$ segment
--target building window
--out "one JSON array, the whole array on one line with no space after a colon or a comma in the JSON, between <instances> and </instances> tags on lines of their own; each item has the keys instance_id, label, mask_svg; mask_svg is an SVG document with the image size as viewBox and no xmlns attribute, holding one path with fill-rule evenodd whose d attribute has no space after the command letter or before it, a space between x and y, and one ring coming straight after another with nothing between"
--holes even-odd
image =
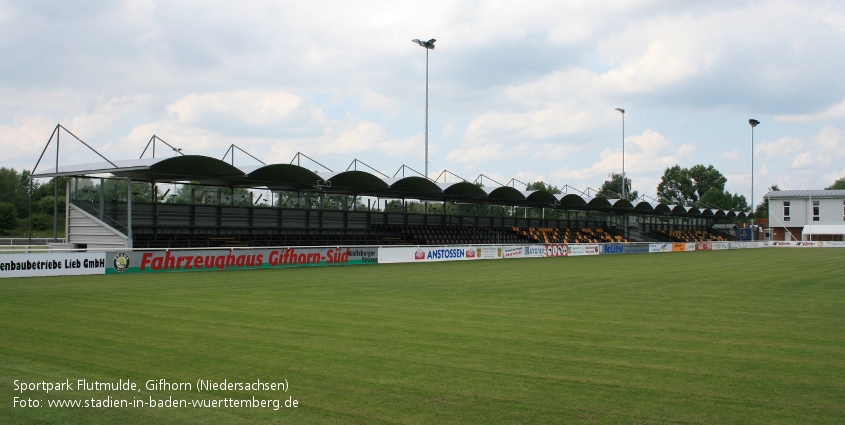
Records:
<instances>
[{"instance_id":1,"label":"building window","mask_svg":"<svg viewBox=\"0 0 845 425\"><path fill-rule=\"evenodd\" d=\"M820 220L820 201L813 201L813 216L812 221L815 222L819 222Z\"/></svg>"},{"instance_id":2,"label":"building window","mask_svg":"<svg viewBox=\"0 0 845 425\"><path fill-rule=\"evenodd\" d=\"M784 201L783 206L783 221L786 222L790 221L790 201Z\"/></svg>"}]
</instances>

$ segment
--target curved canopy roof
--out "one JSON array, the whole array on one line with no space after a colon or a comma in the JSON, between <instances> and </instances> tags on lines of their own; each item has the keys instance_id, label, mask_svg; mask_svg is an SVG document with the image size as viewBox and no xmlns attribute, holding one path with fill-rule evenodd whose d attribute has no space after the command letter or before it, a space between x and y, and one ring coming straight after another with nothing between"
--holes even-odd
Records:
<instances>
[{"instance_id":1,"label":"curved canopy roof","mask_svg":"<svg viewBox=\"0 0 845 425\"><path fill-rule=\"evenodd\" d=\"M559 204L559 201L555 195L550 192L543 190L536 190L534 191L530 191L522 192L529 203L541 205L555 205Z\"/></svg>"},{"instance_id":2,"label":"curved canopy roof","mask_svg":"<svg viewBox=\"0 0 845 425\"><path fill-rule=\"evenodd\" d=\"M383 180L377 176L367 172L355 170L333 173L321 173L320 176L330 183L333 192L346 193L365 193L369 191L379 192L386 191L390 186Z\"/></svg>"},{"instance_id":3,"label":"curved canopy roof","mask_svg":"<svg viewBox=\"0 0 845 425\"><path fill-rule=\"evenodd\" d=\"M745 218L747 213L712 209L687 208L683 206L644 202L633 204L628 200L597 198L576 194L553 194L545 190L521 191L511 186L481 187L466 181L454 183L438 183L421 176L412 176L395 179L387 178L364 171L352 170L342 172L316 173L306 168L291 164L275 164L237 168L219 159L196 155L186 155L167 158L150 158L65 166L33 174L37 178L63 176L88 176L107 173L120 177L149 182L185 182L196 181L209 186L265 188L282 191L322 191L330 193L473 203L499 203L505 205L599 211L614 213L632 212L646 214L711 217L716 218Z\"/></svg>"},{"instance_id":4,"label":"curved canopy roof","mask_svg":"<svg viewBox=\"0 0 845 425\"><path fill-rule=\"evenodd\" d=\"M422 195L427 194L443 194L443 189L434 182L429 179L419 176L410 176L397 179L390 179L386 181L392 191L414 194L418 194Z\"/></svg>"},{"instance_id":5,"label":"curved canopy roof","mask_svg":"<svg viewBox=\"0 0 845 425\"><path fill-rule=\"evenodd\" d=\"M500 201L508 203L513 202L517 202L526 200L525 195L521 191L509 186L502 186L498 187L482 187L481 189L487 193L489 199L495 201Z\"/></svg>"},{"instance_id":6,"label":"curved canopy roof","mask_svg":"<svg viewBox=\"0 0 845 425\"><path fill-rule=\"evenodd\" d=\"M245 181L252 184L263 185L274 190L300 190L313 187L317 184L322 181L321 177L310 170L300 166L292 164L272 164L257 168L247 173Z\"/></svg>"},{"instance_id":7,"label":"curved canopy roof","mask_svg":"<svg viewBox=\"0 0 845 425\"><path fill-rule=\"evenodd\" d=\"M472 183L464 181L450 184L444 183L437 185L442 188L444 194L450 197L460 198L464 198L472 200L479 200L487 197L487 193L480 187Z\"/></svg>"},{"instance_id":8,"label":"curved canopy roof","mask_svg":"<svg viewBox=\"0 0 845 425\"><path fill-rule=\"evenodd\" d=\"M585 207L587 204L587 202L582 196L573 194L561 194L556 196L559 200L561 207L566 208L571 208L576 209Z\"/></svg>"}]
</instances>

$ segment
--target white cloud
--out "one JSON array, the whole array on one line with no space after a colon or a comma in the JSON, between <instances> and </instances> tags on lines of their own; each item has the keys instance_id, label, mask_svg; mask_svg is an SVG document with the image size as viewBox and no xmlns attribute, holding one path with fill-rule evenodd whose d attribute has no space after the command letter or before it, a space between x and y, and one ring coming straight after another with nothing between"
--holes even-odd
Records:
<instances>
[{"instance_id":1,"label":"white cloud","mask_svg":"<svg viewBox=\"0 0 845 425\"><path fill-rule=\"evenodd\" d=\"M755 145L755 153L765 158L770 157L778 157L782 158L786 157L790 157L798 153L805 145L800 138L791 136L785 136L773 142L769 142L759 143Z\"/></svg>"},{"instance_id":2,"label":"white cloud","mask_svg":"<svg viewBox=\"0 0 845 425\"><path fill-rule=\"evenodd\" d=\"M228 120L239 121L247 125L264 125L282 122L303 105L302 97L283 91L270 92L252 91L240 91L238 92L227 92L192 94L186 96L168 106L167 110L173 119L189 124L202 124L208 121L224 117Z\"/></svg>"},{"instance_id":3,"label":"white cloud","mask_svg":"<svg viewBox=\"0 0 845 425\"><path fill-rule=\"evenodd\" d=\"M502 145L497 143L454 149L447 154L446 161L453 163L483 163L505 158L508 154Z\"/></svg>"},{"instance_id":4,"label":"white cloud","mask_svg":"<svg viewBox=\"0 0 845 425\"><path fill-rule=\"evenodd\" d=\"M835 105L830 106L825 110L820 112L790 115L776 115L774 118L776 122L791 123L809 123L821 121L841 120L845 118L845 99L843 101Z\"/></svg>"},{"instance_id":5,"label":"white cloud","mask_svg":"<svg viewBox=\"0 0 845 425\"><path fill-rule=\"evenodd\" d=\"M631 152L625 151L625 170L627 175L646 174L661 175L665 168L681 163L687 158L691 157L696 150L694 145L686 144L676 146L664 136L658 132L646 129L642 134L627 137L626 142L636 148ZM597 178L603 178L612 173L618 173L622 171L622 151L621 147L617 149L605 148L600 152L598 161L587 167L555 174L567 180L593 180Z\"/></svg>"},{"instance_id":6,"label":"white cloud","mask_svg":"<svg viewBox=\"0 0 845 425\"><path fill-rule=\"evenodd\" d=\"M468 143L482 143L488 140L505 138L516 139L531 139L542 140L557 136L574 134L590 127L591 117L587 111L577 111L557 105L545 109L525 112L506 112L488 111L475 118L468 124L464 138Z\"/></svg>"},{"instance_id":7,"label":"white cloud","mask_svg":"<svg viewBox=\"0 0 845 425\"><path fill-rule=\"evenodd\" d=\"M742 156L741 155L740 151L736 148L729 150L721 155L722 158L734 160L738 159Z\"/></svg>"}]
</instances>

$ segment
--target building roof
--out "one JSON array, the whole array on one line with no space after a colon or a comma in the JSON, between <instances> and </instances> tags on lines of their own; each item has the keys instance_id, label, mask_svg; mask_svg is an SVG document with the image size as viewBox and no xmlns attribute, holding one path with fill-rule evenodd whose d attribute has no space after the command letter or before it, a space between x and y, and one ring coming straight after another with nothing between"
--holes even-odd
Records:
<instances>
[{"instance_id":1,"label":"building roof","mask_svg":"<svg viewBox=\"0 0 845 425\"><path fill-rule=\"evenodd\" d=\"M784 198L801 198L801 199L813 197L814 198L845 198L845 190L787 190L783 191L773 191L766 194L765 198L773 199Z\"/></svg>"}]
</instances>

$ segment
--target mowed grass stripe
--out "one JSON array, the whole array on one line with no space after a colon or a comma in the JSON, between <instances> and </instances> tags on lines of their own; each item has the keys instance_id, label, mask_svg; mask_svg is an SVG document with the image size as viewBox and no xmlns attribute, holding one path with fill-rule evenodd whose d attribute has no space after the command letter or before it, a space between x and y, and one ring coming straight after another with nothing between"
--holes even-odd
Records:
<instances>
[{"instance_id":1,"label":"mowed grass stripe","mask_svg":"<svg viewBox=\"0 0 845 425\"><path fill-rule=\"evenodd\" d=\"M765 250L320 268L0 281L0 355L0 383L29 376L139 380L164 377L169 380L287 378L303 407L293 413L235 409L190 410L153 418L158 422L247 422L275 420L299 423L365 422L370 423L548 423L584 420L612 423L684 422L689 423L837 423L844 413L845 351L841 250ZM129 423L157 413L147 409L97 415L88 410L86 420ZM9 417L61 423L84 413L54 411L50 414L17 410Z\"/></svg>"}]
</instances>

